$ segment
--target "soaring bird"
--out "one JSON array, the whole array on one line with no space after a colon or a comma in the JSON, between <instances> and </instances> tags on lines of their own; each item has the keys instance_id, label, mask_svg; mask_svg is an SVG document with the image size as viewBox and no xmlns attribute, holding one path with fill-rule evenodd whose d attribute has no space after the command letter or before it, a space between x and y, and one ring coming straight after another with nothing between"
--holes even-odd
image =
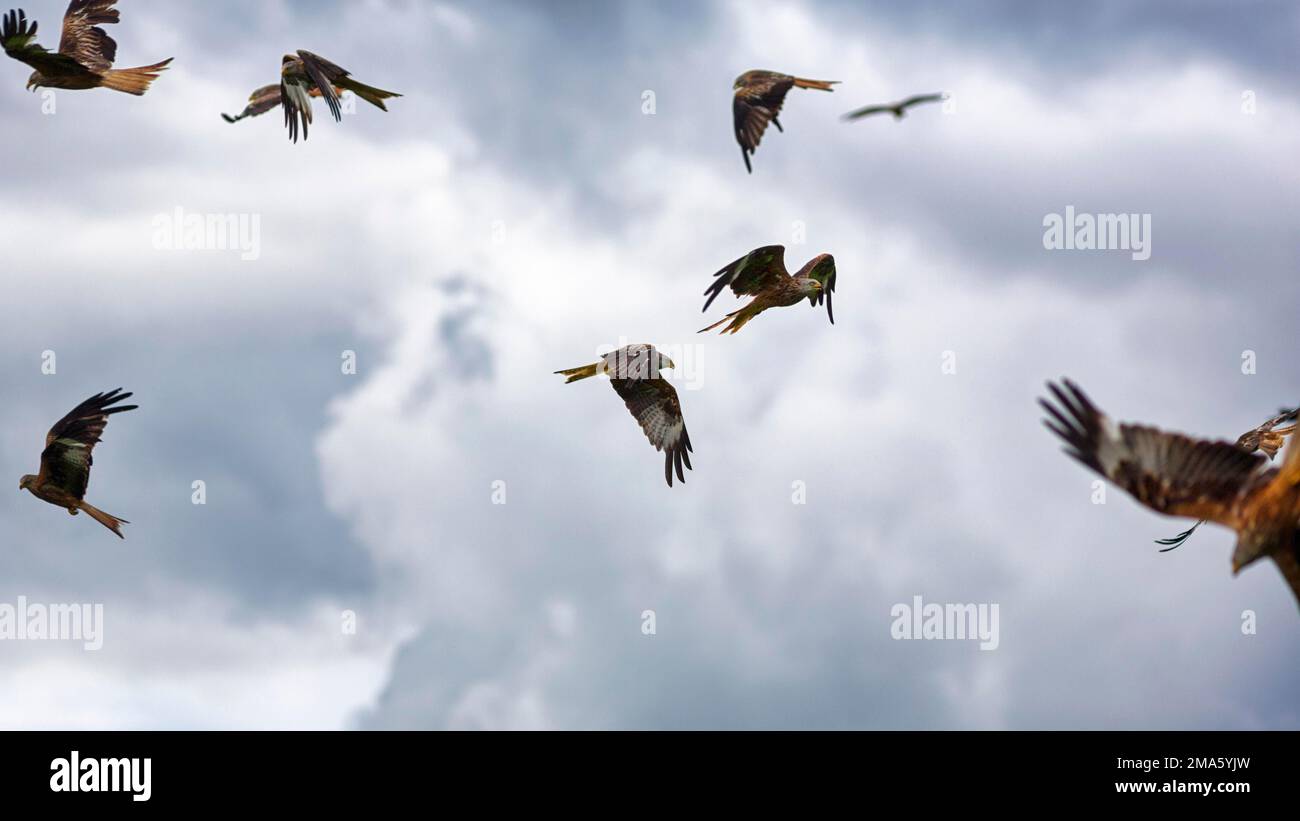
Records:
<instances>
[{"instance_id":1,"label":"soaring bird","mask_svg":"<svg viewBox=\"0 0 1300 821\"><path fill-rule=\"evenodd\" d=\"M1238 438L1236 446L1246 453L1264 452L1271 461L1282 448L1287 437L1296 430L1296 423L1280 430L1276 427L1285 422L1296 422L1300 409L1283 412ZM1174 537L1156 540L1156 543L1167 546L1159 552L1169 552L1186 542L1205 520L1200 520L1190 528Z\"/></svg>"},{"instance_id":2,"label":"soaring bird","mask_svg":"<svg viewBox=\"0 0 1300 821\"><path fill-rule=\"evenodd\" d=\"M236 123L246 118L255 117L268 112L280 106L282 101L280 84L275 84L262 87L252 93L244 110L239 115L221 114L227 123ZM313 98L320 98L322 94L319 88L312 86L308 92L309 96ZM341 97L343 89L335 87L335 94Z\"/></svg>"},{"instance_id":3,"label":"soaring bird","mask_svg":"<svg viewBox=\"0 0 1300 821\"><path fill-rule=\"evenodd\" d=\"M144 94L159 74L172 62L172 58L147 66L116 70L111 67L116 58L117 44L100 26L119 23L120 13L114 6L118 0L72 0L65 14L59 52L50 52L34 42L38 27L36 22L29 23L23 10L9 11L0 30L0 40L7 55L34 68L27 82L28 90L44 87L68 90L82 90L102 87L139 96Z\"/></svg>"},{"instance_id":4,"label":"soaring bird","mask_svg":"<svg viewBox=\"0 0 1300 821\"><path fill-rule=\"evenodd\" d=\"M705 312L718 295L729 285L736 296L755 296L748 304L698 332L704 333L730 321L721 333L735 333L756 316L769 308L792 306L807 298L814 308L825 302L830 322L834 324L832 300L836 282L836 270L833 256L825 253L814 257L792 276L787 272L784 261L785 246L776 245L762 247L731 263L716 273L714 282L704 292L708 299L704 307Z\"/></svg>"},{"instance_id":5,"label":"soaring bird","mask_svg":"<svg viewBox=\"0 0 1300 821\"><path fill-rule=\"evenodd\" d=\"M308 136L308 128L313 121L311 99L313 90L325 100L335 120L341 122L342 113L339 101L339 89L348 90L382 110L387 111L383 100L402 96L402 95L369 86L352 79L348 71L308 51L299 50L296 55L285 55L282 60L280 91L290 137L296 144L300 127L304 141Z\"/></svg>"},{"instance_id":6,"label":"soaring bird","mask_svg":"<svg viewBox=\"0 0 1300 821\"><path fill-rule=\"evenodd\" d=\"M904 100L888 104L867 106L844 115L843 119L852 120L880 113L892 113L896 119L902 119L905 115L907 109L914 106L929 103L941 102L947 99L947 95L942 93L915 95Z\"/></svg>"},{"instance_id":7,"label":"soaring bird","mask_svg":"<svg viewBox=\"0 0 1300 821\"><path fill-rule=\"evenodd\" d=\"M692 446L685 425L677 392L659 372L664 368L675 368L674 363L649 344L630 345L605 355L598 363L555 372L567 377L566 384L601 374L608 375L613 388L624 401L628 409L641 426L652 445L665 454L665 478L670 488L673 483L674 467L679 481L685 482L683 468L692 469L689 456Z\"/></svg>"},{"instance_id":8,"label":"soaring bird","mask_svg":"<svg viewBox=\"0 0 1300 821\"><path fill-rule=\"evenodd\" d=\"M750 156L755 152L770 121L780 131L784 131L778 119L787 93L794 87L830 91L838 81L822 81L805 79L770 71L750 70L739 76L734 83L733 115L735 132L747 170L752 173Z\"/></svg>"},{"instance_id":9,"label":"soaring bird","mask_svg":"<svg viewBox=\"0 0 1300 821\"><path fill-rule=\"evenodd\" d=\"M1097 473L1111 480L1148 508L1164 514L1204 519L1233 529L1238 537L1231 563L1234 575L1261 558L1273 559L1300 603L1300 446L1290 445L1280 468L1268 468L1269 458L1227 442L1195 439L1145 426L1115 423L1095 407L1086 395L1068 379L1061 385L1047 383L1055 402L1038 400L1049 416L1043 423L1066 443L1066 453Z\"/></svg>"},{"instance_id":10,"label":"soaring bird","mask_svg":"<svg viewBox=\"0 0 1300 821\"><path fill-rule=\"evenodd\" d=\"M138 405L115 405L133 396L119 390L98 394L81 403L52 427L47 436L38 476L26 475L21 478L19 488L50 504L66 509L74 516L83 511L122 538L121 525L129 522L101 511L84 501L89 479L93 449L100 441L110 416L137 409Z\"/></svg>"}]
</instances>

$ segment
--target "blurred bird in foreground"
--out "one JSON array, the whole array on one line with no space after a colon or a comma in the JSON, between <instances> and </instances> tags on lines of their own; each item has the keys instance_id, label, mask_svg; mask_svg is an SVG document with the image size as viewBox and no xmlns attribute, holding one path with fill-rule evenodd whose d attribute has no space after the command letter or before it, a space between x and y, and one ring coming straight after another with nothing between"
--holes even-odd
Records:
<instances>
[{"instance_id":1,"label":"blurred bird in foreground","mask_svg":"<svg viewBox=\"0 0 1300 821\"><path fill-rule=\"evenodd\" d=\"M1269 457L1229 442L1195 439L1145 426L1115 423L1095 407L1083 391L1067 379L1061 385L1047 383L1054 401L1039 399L1048 416L1043 424L1066 443L1065 453L1110 480L1148 508L1168 515L1193 517L1226 526L1238 534L1232 558L1233 575L1262 558L1272 558L1300 603L1300 446L1292 442L1279 468L1269 468ZM1271 430L1260 436L1272 446L1281 446Z\"/></svg>"},{"instance_id":2,"label":"blurred bird in foreground","mask_svg":"<svg viewBox=\"0 0 1300 821\"><path fill-rule=\"evenodd\" d=\"M1287 437L1297 429L1295 424L1277 430L1277 426L1285 422L1295 422L1300 409L1287 411L1283 410L1281 414L1272 418L1260 426L1244 434L1238 438L1236 446L1246 453L1264 452L1272 460L1282 448ZM1159 552L1168 552L1184 544L1204 522L1203 518L1187 530L1174 537L1156 540L1156 543L1167 546Z\"/></svg>"}]
</instances>

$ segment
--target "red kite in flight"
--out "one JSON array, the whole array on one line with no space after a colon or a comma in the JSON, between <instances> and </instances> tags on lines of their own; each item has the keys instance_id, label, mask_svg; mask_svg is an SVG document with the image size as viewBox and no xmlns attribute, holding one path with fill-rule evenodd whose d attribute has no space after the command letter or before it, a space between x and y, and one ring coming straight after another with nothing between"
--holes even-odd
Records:
<instances>
[{"instance_id":1,"label":"red kite in flight","mask_svg":"<svg viewBox=\"0 0 1300 821\"><path fill-rule=\"evenodd\" d=\"M1043 423L1066 443L1066 453L1097 473L1111 480L1148 508L1167 515L1195 517L1225 526L1237 532L1238 539L1232 558L1233 574L1264 557L1272 558L1300 602L1300 448L1292 443L1280 468L1268 468L1268 457L1224 441L1199 440L1145 426L1115 423L1097 409L1077 386L1065 379L1062 386L1047 383L1055 403L1039 399L1049 416Z\"/></svg>"},{"instance_id":2,"label":"red kite in flight","mask_svg":"<svg viewBox=\"0 0 1300 821\"><path fill-rule=\"evenodd\" d=\"M822 254L812 259L792 277L784 265L784 246L774 245L759 248L717 272L714 281L704 293L708 298L704 307L705 312L718 295L729 285L736 296L754 296L746 306L698 332L705 333L731 320L722 333L735 333L752 319L769 308L792 306L807 298L814 308L825 302L830 320L834 324L832 298L836 282L835 258L828 254Z\"/></svg>"},{"instance_id":3,"label":"red kite in flight","mask_svg":"<svg viewBox=\"0 0 1300 821\"><path fill-rule=\"evenodd\" d=\"M368 86L352 79L349 72L321 57L300 49L296 55L285 55L282 60L281 99L291 139L296 143L301 128L303 140L307 139L309 125L313 122L311 98L313 90L326 102L336 122L341 122L342 115L338 89L348 90L386 112L385 100L403 95Z\"/></svg>"},{"instance_id":4,"label":"red kite in flight","mask_svg":"<svg viewBox=\"0 0 1300 821\"><path fill-rule=\"evenodd\" d=\"M66 509L74 516L83 511L122 538L121 525L129 522L101 511L84 501L89 479L93 449L100 441L110 416L137 409L137 405L114 405L131 397L132 393L123 393L120 388L106 394L99 394L80 404L53 426L47 435L39 475L26 475L21 478L19 488L50 504Z\"/></svg>"},{"instance_id":5,"label":"red kite in flight","mask_svg":"<svg viewBox=\"0 0 1300 821\"><path fill-rule=\"evenodd\" d=\"M683 467L692 470L689 457L692 447L685 425L677 392L660 373L660 369L676 367L673 362L650 345L640 344L628 346L605 355L598 363L555 372L567 376L566 384L601 374L607 374L614 388L656 449L665 453L665 479L671 488L674 468L679 481L685 482Z\"/></svg>"},{"instance_id":6,"label":"red kite in flight","mask_svg":"<svg viewBox=\"0 0 1300 821\"><path fill-rule=\"evenodd\" d=\"M50 52L34 42L38 26L36 22L28 23L24 10L9 11L0 30L0 40L7 55L34 68L27 83L28 90L44 87L69 90L82 90L102 87L139 96L145 93L150 85L171 62L171 58L148 66L117 70L111 68L116 58L117 44L100 26L119 23L120 13L114 6L118 0L72 0L65 15L59 52Z\"/></svg>"},{"instance_id":7,"label":"red kite in flight","mask_svg":"<svg viewBox=\"0 0 1300 821\"><path fill-rule=\"evenodd\" d=\"M844 115L843 119L852 120L880 113L892 113L896 120L904 118L907 109L917 105L929 103L941 102L947 99L947 95L943 93L936 94L918 95L891 104L867 106Z\"/></svg>"},{"instance_id":8,"label":"red kite in flight","mask_svg":"<svg viewBox=\"0 0 1300 821\"><path fill-rule=\"evenodd\" d=\"M1245 453L1264 452L1271 461L1282 448L1287 437L1297 429L1295 424L1277 430L1277 426L1285 422L1295 422L1300 409L1283 412L1269 420L1262 425L1242 435L1235 445ZM1168 552L1182 545L1206 520L1200 520L1190 528L1174 537L1156 540L1156 543L1167 546L1159 552Z\"/></svg>"},{"instance_id":9,"label":"red kite in flight","mask_svg":"<svg viewBox=\"0 0 1300 821\"><path fill-rule=\"evenodd\" d=\"M279 107L282 101L280 84L275 84L259 88L250 95L247 106L239 115L222 114L223 119L232 124L246 118L258 116ZM320 89L313 86L308 93L311 98L320 98L322 95ZM342 96L343 90L336 87L335 92L337 96Z\"/></svg>"},{"instance_id":10,"label":"red kite in flight","mask_svg":"<svg viewBox=\"0 0 1300 821\"><path fill-rule=\"evenodd\" d=\"M733 116L735 132L747 170L752 173L750 157L755 152L770 121L780 131L784 130L778 119L787 93L794 87L831 91L838 81L822 81L805 79L770 71L750 70L738 77L734 84Z\"/></svg>"}]
</instances>

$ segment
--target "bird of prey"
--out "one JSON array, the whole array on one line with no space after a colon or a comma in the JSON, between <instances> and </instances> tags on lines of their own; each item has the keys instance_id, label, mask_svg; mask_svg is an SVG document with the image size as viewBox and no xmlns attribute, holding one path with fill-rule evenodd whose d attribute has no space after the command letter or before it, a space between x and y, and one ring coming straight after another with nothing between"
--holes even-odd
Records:
<instances>
[{"instance_id":1,"label":"bird of prey","mask_svg":"<svg viewBox=\"0 0 1300 821\"><path fill-rule=\"evenodd\" d=\"M68 90L84 90L102 87L138 96L143 95L158 76L172 62L171 58L151 65L125 69L112 69L118 45L100 26L119 23L120 13L114 6L118 0L72 0L65 14L59 52L51 52L34 42L38 26L36 22L29 23L23 10L8 11L0 28L0 40L7 55L34 68L27 82L28 90L44 87Z\"/></svg>"},{"instance_id":2,"label":"bird of prey","mask_svg":"<svg viewBox=\"0 0 1300 821\"><path fill-rule=\"evenodd\" d=\"M736 296L754 296L748 304L698 332L703 333L731 321L721 334L735 333L756 316L769 308L792 306L807 298L814 308L825 302L830 320L834 325L832 298L836 282L835 258L828 254L817 255L793 276L787 272L784 262L785 246L775 245L762 247L731 263L716 273L714 282L704 291L708 299L704 307L705 312L718 295L729 285Z\"/></svg>"},{"instance_id":3,"label":"bird of prey","mask_svg":"<svg viewBox=\"0 0 1300 821\"><path fill-rule=\"evenodd\" d=\"M1268 468L1268 457L1224 441L1199 440L1145 426L1115 423L1095 407L1086 395L1068 379L1061 385L1047 383L1055 403L1039 399L1049 416L1043 423L1066 443L1066 453L1097 473L1111 480L1148 508L1164 514L1202 519L1234 529L1238 538L1232 558L1233 574L1264 557L1273 559L1300 603L1300 448L1294 442L1288 449L1280 468Z\"/></svg>"},{"instance_id":4,"label":"bird of prey","mask_svg":"<svg viewBox=\"0 0 1300 821\"><path fill-rule=\"evenodd\" d=\"M649 344L630 345L605 355L598 363L555 372L567 377L566 384L601 374L608 375L612 385L655 448L665 453L665 478L670 488L673 484L674 467L679 481L685 482L683 468L692 469L689 454L693 452L676 391L660 373L662 368L675 368L674 363Z\"/></svg>"},{"instance_id":5,"label":"bird of prey","mask_svg":"<svg viewBox=\"0 0 1300 821\"><path fill-rule=\"evenodd\" d=\"M896 119L902 119L905 115L907 109L914 106L929 103L941 102L947 99L947 95L943 93L916 95L901 101L889 104L867 106L844 115L843 119L852 120L880 113L892 113Z\"/></svg>"},{"instance_id":6,"label":"bird of prey","mask_svg":"<svg viewBox=\"0 0 1300 821\"><path fill-rule=\"evenodd\" d=\"M119 390L98 394L81 403L53 426L48 433L38 475L26 475L21 478L19 488L50 504L66 509L74 516L83 511L122 538L121 525L129 522L101 511L84 501L89 479L93 449L100 441L110 416L137 409L138 405L116 405L132 396Z\"/></svg>"},{"instance_id":7,"label":"bird of prey","mask_svg":"<svg viewBox=\"0 0 1300 821\"><path fill-rule=\"evenodd\" d=\"M290 137L296 144L300 128L304 141L308 136L308 128L313 121L311 98L313 90L326 102L336 122L341 122L342 115L338 89L348 90L382 110L387 111L383 100L402 96L402 95L369 86L352 79L349 72L319 56L300 49L296 55L285 55L282 60L280 93Z\"/></svg>"},{"instance_id":8,"label":"bird of prey","mask_svg":"<svg viewBox=\"0 0 1300 821\"><path fill-rule=\"evenodd\" d=\"M1296 430L1296 423L1280 430L1276 427L1285 422L1296 422L1300 409L1284 411L1262 425L1242 435L1235 445L1245 453L1264 452L1271 461L1282 448L1287 437ZM1169 552L1186 542L1205 520L1200 520L1187 530L1174 537L1156 540L1156 543L1166 546L1159 552Z\"/></svg>"},{"instance_id":9,"label":"bird of prey","mask_svg":"<svg viewBox=\"0 0 1300 821\"><path fill-rule=\"evenodd\" d=\"M255 117L273 110L281 105L281 88L279 84L275 84L259 88L250 95L247 106L239 115L222 114L223 119L229 123L236 123L246 118ZM309 96L313 98L320 98L322 94L319 88L312 86L308 92ZM335 92L338 97L342 95L343 89L336 87Z\"/></svg>"},{"instance_id":10,"label":"bird of prey","mask_svg":"<svg viewBox=\"0 0 1300 821\"><path fill-rule=\"evenodd\" d=\"M771 71L751 70L739 76L734 83L733 113L735 133L747 170L752 173L750 157L755 152L770 121L780 131L784 131L778 119L786 96L792 87L830 91L838 81L822 81L800 78Z\"/></svg>"}]
</instances>

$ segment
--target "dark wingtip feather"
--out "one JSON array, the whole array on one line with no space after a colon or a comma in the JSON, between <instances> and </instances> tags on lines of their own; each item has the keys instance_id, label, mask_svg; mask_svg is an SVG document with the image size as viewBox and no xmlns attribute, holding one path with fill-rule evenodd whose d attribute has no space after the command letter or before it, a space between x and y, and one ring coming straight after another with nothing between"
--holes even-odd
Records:
<instances>
[{"instance_id":1,"label":"dark wingtip feather","mask_svg":"<svg viewBox=\"0 0 1300 821\"><path fill-rule=\"evenodd\" d=\"M1158 552L1169 552L1181 546L1190 538L1203 522L1199 521L1187 530L1173 537L1162 539L1154 540L1156 544L1167 545Z\"/></svg>"}]
</instances>

